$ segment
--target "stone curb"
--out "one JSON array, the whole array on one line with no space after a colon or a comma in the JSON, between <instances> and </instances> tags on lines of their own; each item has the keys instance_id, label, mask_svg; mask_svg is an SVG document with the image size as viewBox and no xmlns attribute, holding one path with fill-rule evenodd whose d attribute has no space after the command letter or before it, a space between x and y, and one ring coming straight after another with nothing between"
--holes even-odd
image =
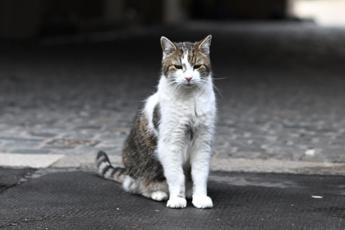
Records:
<instances>
[{"instance_id":1,"label":"stone curb","mask_svg":"<svg viewBox=\"0 0 345 230\"><path fill-rule=\"evenodd\" d=\"M265 160L257 159L230 158L226 159L222 158L212 158L211 165L211 170L214 171L243 172L273 173L309 174L312 175L345 175L345 164L341 163L315 162L299 161L292 161L272 159ZM95 170L94 161L95 154L85 154L81 155L65 156L50 166L52 167L57 168L79 168L85 170ZM120 156L111 155L110 159L114 165L120 165L122 164Z\"/></svg>"}]
</instances>

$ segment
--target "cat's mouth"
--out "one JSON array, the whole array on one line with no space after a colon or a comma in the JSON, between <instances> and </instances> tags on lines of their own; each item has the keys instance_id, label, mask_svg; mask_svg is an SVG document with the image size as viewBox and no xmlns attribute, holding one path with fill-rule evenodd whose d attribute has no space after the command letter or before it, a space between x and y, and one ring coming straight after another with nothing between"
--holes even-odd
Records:
<instances>
[{"instance_id":1,"label":"cat's mouth","mask_svg":"<svg viewBox=\"0 0 345 230\"><path fill-rule=\"evenodd\" d=\"M192 88L196 86L196 84L195 83L187 82L189 83L184 83L183 86L187 88Z\"/></svg>"}]
</instances>

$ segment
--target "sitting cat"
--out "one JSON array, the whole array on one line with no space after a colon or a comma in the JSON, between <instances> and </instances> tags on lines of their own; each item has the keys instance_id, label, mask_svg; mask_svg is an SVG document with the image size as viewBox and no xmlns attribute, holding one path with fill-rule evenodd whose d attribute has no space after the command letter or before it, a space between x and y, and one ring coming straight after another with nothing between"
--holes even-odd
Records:
<instances>
[{"instance_id":1,"label":"sitting cat","mask_svg":"<svg viewBox=\"0 0 345 230\"><path fill-rule=\"evenodd\" d=\"M139 194L157 201L167 200L167 207L174 208L186 208L186 198L192 198L192 204L197 208L210 208L214 206L212 200L207 194L207 180L209 172L209 164L211 155L216 113L216 102L213 87L210 55L211 34L201 41L195 42L173 42L165 37L161 37L161 45L163 53L162 62L162 71L157 91L147 99L143 108L137 115L132 128L123 148L123 160L124 168L112 166L106 154L102 151L98 153L96 161L99 174L106 178L122 183L124 190L133 193Z\"/></svg>"}]
</instances>

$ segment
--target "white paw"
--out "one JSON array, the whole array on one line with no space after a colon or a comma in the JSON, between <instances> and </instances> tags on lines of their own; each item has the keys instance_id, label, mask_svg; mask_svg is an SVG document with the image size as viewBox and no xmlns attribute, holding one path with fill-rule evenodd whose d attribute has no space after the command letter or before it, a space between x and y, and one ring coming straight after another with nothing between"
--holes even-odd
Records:
<instances>
[{"instance_id":1,"label":"white paw","mask_svg":"<svg viewBox=\"0 0 345 230\"><path fill-rule=\"evenodd\" d=\"M187 204L187 202L185 198L177 197L170 197L168 201L166 206L170 208L185 208Z\"/></svg>"},{"instance_id":2,"label":"white paw","mask_svg":"<svg viewBox=\"0 0 345 230\"><path fill-rule=\"evenodd\" d=\"M192 204L195 206L193 207L200 208L211 208L213 207L213 203L211 198L209 196L203 195L193 195Z\"/></svg>"},{"instance_id":3,"label":"white paw","mask_svg":"<svg viewBox=\"0 0 345 230\"><path fill-rule=\"evenodd\" d=\"M168 194L166 192L160 191L156 191L152 193L151 196L152 199L158 201L166 200L168 198Z\"/></svg>"}]
</instances>

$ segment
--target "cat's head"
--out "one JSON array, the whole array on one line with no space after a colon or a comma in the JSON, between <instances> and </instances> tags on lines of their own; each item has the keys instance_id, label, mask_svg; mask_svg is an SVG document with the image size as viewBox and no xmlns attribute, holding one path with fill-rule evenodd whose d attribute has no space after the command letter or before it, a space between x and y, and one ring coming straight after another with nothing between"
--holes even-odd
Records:
<instances>
[{"instance_id":1,"label":"cat's head","mask_svg":"<svg viewBox=\"0 0 345 230\"><path fill-rule=\"evenodd\" d=\"M207 37L200 41L194 42L173 42L165 37L161 37L161 45L163 54L162 61L162 73L167 79L171 85L178 86L188 87L201 86L207 83L211 75L210 48L212 36L208 35Z\"/></svg>"}]
</instances>

